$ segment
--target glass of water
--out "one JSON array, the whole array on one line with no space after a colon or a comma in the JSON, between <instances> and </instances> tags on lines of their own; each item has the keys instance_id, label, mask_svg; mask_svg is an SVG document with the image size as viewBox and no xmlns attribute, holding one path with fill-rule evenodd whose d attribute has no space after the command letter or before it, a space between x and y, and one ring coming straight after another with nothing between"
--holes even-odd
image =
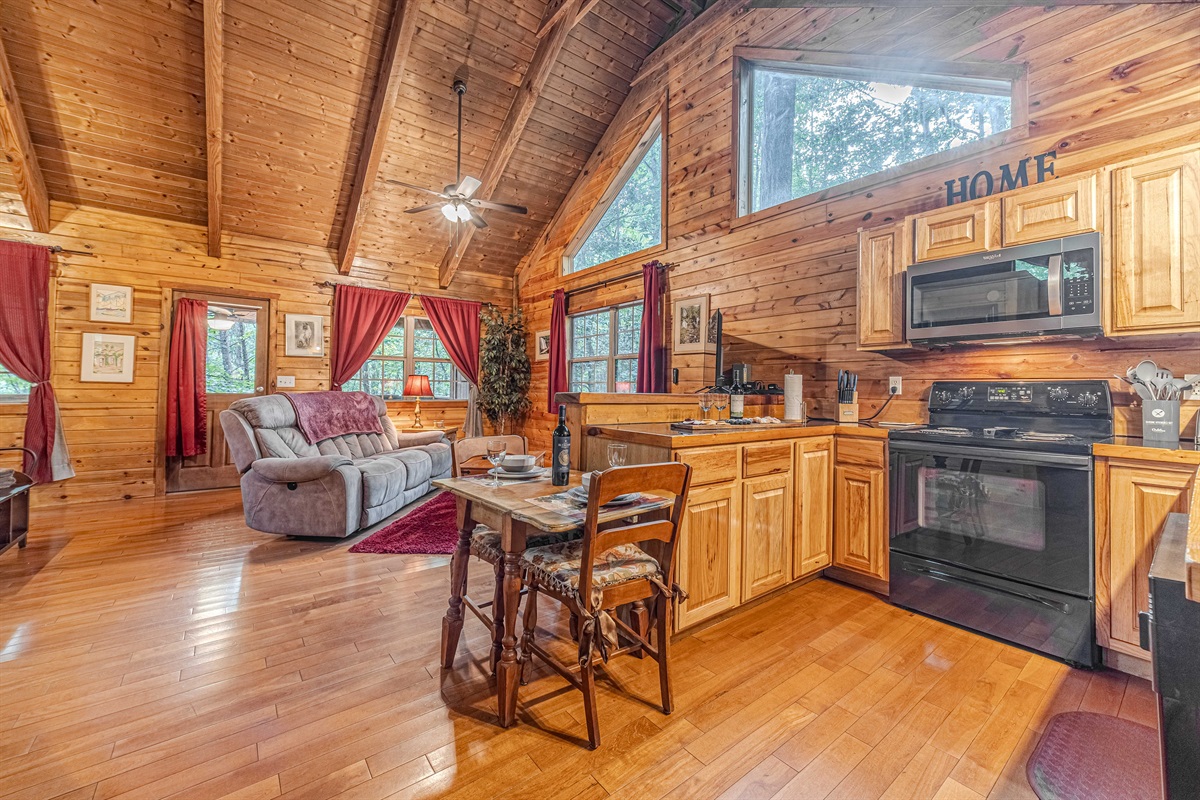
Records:
<instances>
[{"instance_id":1,"label":"glass of water","mask_svg":"<svg viewBox=\"0 0 1200 800\"><path fill-rule=\"evenodd\" d=\"M713 407L714 398L712 394L708 392L704 392L699 397L698 403L703 413L703 419L707 420L709 411Z\"/></svg>"},{"instance_id":2,"label":"glass of water","mask_svg":"<svg viewBox=\"0 0 1200 800\"><path fill-rule=\"evenodd\" d=\"M627 455L627 445L623 443L610 443L607 447L607 456L610 467L619 467L626 465Z\"/></svg>"},{"instance_id":3,"label":"glass of water","mask_svg":"<svg viewBox=\"0 0 1200 800\"><path fill-rule=\"evenodd\" d=\"M492 472L493 478L491 486L496 487L500 487L500 482L497 471L500 463L506 454L507 446L506 442L500 438L493 440L489 440L486 445L486 457L493 467Z\"/></svg>"}]
</instances>

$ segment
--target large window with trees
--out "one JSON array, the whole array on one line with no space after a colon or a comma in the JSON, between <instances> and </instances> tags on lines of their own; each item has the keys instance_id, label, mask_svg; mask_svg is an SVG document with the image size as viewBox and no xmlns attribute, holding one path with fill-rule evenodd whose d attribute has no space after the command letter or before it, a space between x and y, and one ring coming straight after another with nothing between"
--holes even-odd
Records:
<instances>
[{"instance_id":1,"label":"large window with trees","mask_svg":"<svg viewBox=\"0 0 1200 800\"><path fill-rule=\"evenodd\" d=\"M0 364L0 401L20 402L26 400L32 384L19 378Z\"/></svg>"},{"instance_id":2,"label":"large window with trees","mask_svg":"<svg viewBox=\"0 0 1200 800\"><path fill-rule=\"evenodd\" d=\"M978 74L958 75L910 71L895 63L875 66L819 63L838 59L791 50L800 63L739 59L739 120L738 204L740 214L747 214L828 189L997 134L1013 126L1013 70L1001 67L994 78ZM841 57L842 63L855 58Z\"/></svg>"},{"instance_id":3,"label":"large window with trees","mask_svg":"<svg viewBox=\"0 0 1200 800\"><path fill-rule=\"evenodd\" d=\"M639 302L569 316L568 355L569 392L615 392L626 393L636 391L640 330L643 304Z\"/></svg>"},{"instance_id":4,"label":"large window with trees","mask_svg":"<svg viewBox=\"0 0 1200 800\"><path fill-rule=\"evenodd\" d=\"M660 115L653 121L611 184L565 251L564 273L572 273L653 249L664 242L663 171L664 156Z\"/></svg>"},{"instance_id":5,"label":"large window with trees","mask_svg":"<svg viewBox=\"0 0 1200 800\"><path fill-rule=\"evenodd\" d=\"M393 328L355 376L342 386L346 390L363 391L387 400L403 399L405 376L415 374L428 376L435 399L468 399L469 383L453 364L445 347L441 342L428 319L424 317L404 316Z\"/></svg>"}]
</instances>

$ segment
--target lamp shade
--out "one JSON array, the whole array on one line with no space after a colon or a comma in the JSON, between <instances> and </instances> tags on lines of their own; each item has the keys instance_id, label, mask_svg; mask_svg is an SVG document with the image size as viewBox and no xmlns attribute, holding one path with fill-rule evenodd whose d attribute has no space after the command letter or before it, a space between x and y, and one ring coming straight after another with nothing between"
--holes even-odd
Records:
<instances>
[{"instance_id":1,"label":"lamp shade","mask_svg":"<svg viewBox=\"0 0 1200 800\"><path fill-rule=\"evenodd\" d=\"M406 379L403 395L411 397L432 397L433 394L428 376L424 375L409 375Z\"/></svg>"}]
</instances>

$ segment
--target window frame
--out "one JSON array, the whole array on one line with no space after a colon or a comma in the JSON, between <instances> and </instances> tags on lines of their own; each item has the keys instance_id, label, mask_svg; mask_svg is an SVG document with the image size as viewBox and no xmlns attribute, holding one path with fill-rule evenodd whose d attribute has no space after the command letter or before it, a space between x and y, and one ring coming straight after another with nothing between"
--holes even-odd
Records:
<instances>
[{"instance_id":1,"label":"window frame","mask_svg":"<svg viewBox=\"0 0 1200 800\"><path fill-rule=\"evenodd\" d=\"M738 227L893 181L898 178L970 158L988 150L1028 138L1028 86L1026 65L965 63L902 57L740 46L734 48L733 71L733 159L732 228ZM755 67L812 75L971 91L1004 82L1008 83L1011 102L1011 124L1009 128L966 144L935 153L762 209L751 211L750 161L752 141L750 81Z\"/></svg>"},{"instance_id":2,"label":"window frame","mask_svg":"<svg viewBox=\"0 0 1200 800\"><path fill-rule=\"evenodd\" d=\"M569 277L632 261L643 260L652 255L666 250L667 243L668 196L667 187L668 147L665 102L662 102L651 116L636 144L608 185L596 204L564 248L561 260L560 271L562 276ZM594 231L633 173L640 164L654 140L662 136L660 173L661 177L660 228L659 243L595 265L576 270L572 269L574 257Z\"/></svg>"},{"instance_id":3,"label":"window frame","mask_svg":"<svg viewBox=\"0 0 1200 800\"><path fill-rule=\"evenodd\" d=\"M587 363L606 362L606 390L602 393L636 393L636 382L631 392L618 392L616 388L616 361L632 359L636 361L639 355L637 351L631 354L617 352L619 310L644 305L642 299L578 312L567 315L567 381L568 391L576 392L571 383L574 363ZM607 311L609 318L609 348L607 356L593 356L578 358L573 358L574 346L574 326L576 317L593 316Z\"/></svg>"},{"instance_id":4,"label":"window frame","mask_svg":"<svg viewBox=\"0 0 1200 800\"><path fill-rule=\"evenodd\" d=\"M374 351L350 380L355 380L360 372L372 361L401 362L403 366L403 382L414 373L415 362L449 363L451 368L451 397L428 396L420 399L442 402L466 402L469 398L469 382L450 358L418 357L415 353L415 342L416 320L428 321L428 317L423 315L412 315L404 314L393 328L404 325L404 356L376 356ZM414 402L417 398L400 395L395 397L381 396L387 402Z\"/></svg>"}]
</instances>

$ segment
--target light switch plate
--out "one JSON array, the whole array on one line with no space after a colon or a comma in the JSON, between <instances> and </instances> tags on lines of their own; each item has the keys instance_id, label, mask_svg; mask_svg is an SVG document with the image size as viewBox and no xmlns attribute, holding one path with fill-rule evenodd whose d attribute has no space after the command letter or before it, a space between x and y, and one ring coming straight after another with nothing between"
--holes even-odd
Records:
<instances>
[{"instance_id":1,"label":"light switch plate","mask_svg":"<svg viewBox=\"0 0 1200 800\"><path fill-rule=\"evenodd\" d=\"M1195 388L1184 398L1187 400L1200 401L1200 389ZM1186 374L1183 376L1185 380L1194 381L1200 380L1200 374Z\"/></svg>"},{"instance_id":2,"label":"light switch plate","mask_svg":"<svg viewBox=\"0 0 1200 800\"><path fill-rule=\"evenodd\" d=\"M276 386L279 388L295 388L295 376L283 376L281 375L276 377Z\"/></svg>"}]
</instances>

